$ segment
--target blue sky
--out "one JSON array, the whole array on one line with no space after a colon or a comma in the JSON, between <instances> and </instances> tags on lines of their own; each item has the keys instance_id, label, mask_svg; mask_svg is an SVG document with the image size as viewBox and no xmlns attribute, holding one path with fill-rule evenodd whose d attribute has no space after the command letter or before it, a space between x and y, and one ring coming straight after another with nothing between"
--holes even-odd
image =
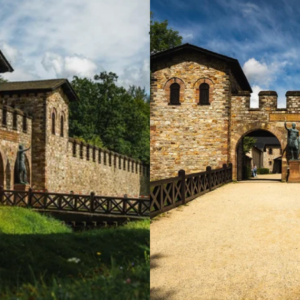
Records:
<instances>
[{"instance_id":1,"label":"blue sky","mask_svg":"<svg viewBox=\"0 0 300 300\"><path fill-rule=\"evenodd\" d=\"M11 63L15 71L11 73L6 73L2 76L11 81L47 79L52 78L71 78L75 75L83 77L92 77L102 71L115 72L119 77L119 84L126 86L133 85L144 86L149 93L149 64L150 48L149 34L150 12L150 0L56 0L0 0L0 48Z\"/></svg>"},{"instance_id":2,"label":"blue sky","mask_svg":"<svg viewBox=\"0 0 300 300\"><path fill-rule=\"evenodd\" d=\"M275 90L278 94L278 107L286 107L285 93L289 90L300 90L300 2L295 0L257 1L225 0L151 0L151 10L154 14L154 19L160 21L167 19L170 27L178 31L183 37L183 41L238 59L254 91L251 98L251 107L258 106L258 99L257 95L260 90Z\"/></svg>"}]
</instances>

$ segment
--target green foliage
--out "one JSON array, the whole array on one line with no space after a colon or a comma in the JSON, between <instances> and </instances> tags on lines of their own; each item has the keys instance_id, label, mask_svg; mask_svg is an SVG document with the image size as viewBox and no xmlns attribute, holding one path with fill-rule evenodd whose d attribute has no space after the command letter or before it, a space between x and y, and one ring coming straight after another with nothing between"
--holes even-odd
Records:
<instances>
[{"instance_id":1,"label":"green foliage","mask_svg":"<svg viewBox=\"0 0 300 300\"><path fill-rule=\"evenodd\" d=\"M0 74L0 83L9 82L5 79L4 79Z\"/></svg>"},{"instance_id":2,"label":"green foliage","mask_svg":"<svg viewBox=\"0 0 300 300\"><path fill-rule=\"evenodd\" d=\"M144 89L138 87L132 86L127 90L122 87L117 86L117 74L103 72L94 77L95 81L85 78L74 77L72 84L79 97L80 101L70 103L70 136L79 137L88 142L100 147L104 147L116 152L141 160L146 163L149 163L150 157L150 142L149 138L150 132L150 123L149 125L150 113L149 98Z\"/></svg>"},{"instance_id":3,"label":"green foliage","mask_svg":"<svg viewBox=\"0 0 300 300\"><path fill-rule=\"evenodd\" d=\"M64 233L70 233L71 229L62 224L57 220L53 218L41 215L28 209L24 209L19 207L10 207L0 206L0 233L9 234L41 234Z\"/></svg>"},{"instance_id":4,"label":"green foliage","mask_svg":"<svg viewBox=\"0 0 300 300\"><path fill-rule=\"evenodd\" d=\"M4 234L0 232L0 259L1 263L0 272L0 300L17 299L21 300L36 299L62 300L73 299L149 299L150 264L148 259L150 250L150 224L149 220L131 222L126 225L115 228L106 228L80 232L58 233L46 234L39 232L32 234L28 232L23 232L21 226L12 234ZM47 218L39 214L40 218L28 219L28 223L34 222L37 229L44 222L39 219ZM9 222L10 214L0 217L0 223ZM18 210L27 210L22 207ZM15 208L9 208L12 212ZM31 210L31 214L37 214ZM19 222L15 218L13 222Z\"/></svg>"},{"instance_id":5,"label":"green foliage","mask_svg":"<svg viewBox=\"0 0 300 300\"><path fill-rule=\"evenodd\" d=\"M257 174L269 174L269 169L267 168L258 168L257 170Z\"/></svg>"},{"instance_id":6,"label":"green foliage","mask_svg":"<svg viewBox=\"0 0 300 300\"><path fill-rule=\"evenodd\" d=\"M243 139L243 149L244 153L249 153L252 148L255 144L257 140L255 138L247 136L246 135Z\"/></svg>"},{"instance_id":7,"label":"green foliage","mask_svg":"<svg viewBox=\"0 0 300 300\"><path fill-rule=\"evenodd\" d=\"M150 16L151 19L150 24L150 51L153 52L157 52L169 49L178 46L182 44L182 38L177 31L172 30L167 28L168 26L168 21L166 20L160 23L157 21L153 21L153 14L151 11Z\"/></svg>"},{"instance_id":8,"label":"green foliage","mask_svg":"<svg viewBox=\"0 0 300 300\"><path fill-rule=\"evenodd\" d=\"M251 168L247 166L243 166L243 179L249 179L251 176Z\"/></svg>"}]
</instances>

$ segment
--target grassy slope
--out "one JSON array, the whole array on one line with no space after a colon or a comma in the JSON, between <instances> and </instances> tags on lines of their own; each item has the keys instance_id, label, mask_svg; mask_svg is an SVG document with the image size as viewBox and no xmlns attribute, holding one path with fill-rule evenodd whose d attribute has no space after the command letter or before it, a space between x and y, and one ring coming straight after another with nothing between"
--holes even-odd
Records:
<instances>
[{"instance_id":1,"label":"grassy slope","mask_svg":"<svg viewBox=\"0 0 300 300\"><path fill-rule=\"evenodd\" d=\"M54 220L25 209L0 207L0 299L13 299L14 295L19 299L57 299L149 299L149 245L150 229L148 220L129 224L115 229L100 229L77 233L73 233L66 227ZM71 258L79 258L79 263L67 261Z\"/></svg>"},{"instance_id":2,"label":"grassy slope","mask_svg":"<svg viewBox=\"0 0 300 300\"><path fill-rule=\"evenodd\" d=\"M0 233L11 234L40 234L63 233L71 233L73 230L62 225L60 221L50 218L41 215L30 210L17 207L8 207L0 206Z\"/></svg>"}]
</instances>

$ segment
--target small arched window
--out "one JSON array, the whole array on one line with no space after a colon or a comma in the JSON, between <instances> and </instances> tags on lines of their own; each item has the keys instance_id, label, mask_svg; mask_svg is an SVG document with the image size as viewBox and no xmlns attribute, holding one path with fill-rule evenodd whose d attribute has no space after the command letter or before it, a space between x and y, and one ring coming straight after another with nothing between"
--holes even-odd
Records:
<instances>
[{"instance_id":1,"label":"small arched window","mask_svg":"<svg viewBox=\"0 0 300 300\"><path fill-rule=\"evenodd\" d=\"M180 85L177 83L173 83L170 87L170 104L174 104L176 105L180 104Z\"/></svg>"},{"instance_id":2,"label":"small arched window","mask_svg":"<svg viewBox=\"0 0 300 300\"><path fill-rule=\"evenodd\" d=\"M65 117L61 116L61 122L60 126L61 124L60 129L60 136L63 137L64 135L64 118Z\"/></svg>"},{"instance_id":3,"label":"small arched window","mask_svg":"<svg viewBox=\"0 0 300 300\"><path fill-rule=\"evenodd\" d=\"M76 148L77 144L76 146L76 141L74 141L73 144L73 157L76 157Z\"/></svg>"},{"instance_id":4,"label":"small arched window","mask_svg":"<svg viewBox=\"0 0 300 300\"><path fill-rule=\"evenodd\" d=\"M207 105L211 104L209 102L209 85L206 83L202 83L199 88L200 91L199 96L200 94L199 104L203 105Z\"/></svg>"},{"instance_id":5,"label":"small arched window","mask_svg":"<svg viewBox=\"0 0 300 300\"><path fill-rule=\"evenodd\" d=\"M14 111L13 116L13 129L16 130L17 130L17 113L18 112Z\"/></svg>"},{"instance_id":6,"label":"small arched window","mask_svg":"<svg viewBox=\"0 0 300 300\"><path fill-rule=\"evenodd\" d=\"M27 117L25 113L23 116L23 132L27 132Z\"/></svg>"},{"instance_id":7,"label":"small arched window","mask_svg":"<svg viewBox=\"0 0 300 300\"><path fill-rule=\"evenodd\" d=\"M7 111L6 107L3 107L2 114L2 125L5 126L7 125Z\"/></svg>"},{"instance_id":8,"label":"small arched window","mask_svg":"<svg viewBox=\"0 0 300 300\"><path fill-rule=\"evenodd\" d=\"M56 135L55 134L55 116L56 118L54 111L52 114L52 134Z\"/></svg>"},{"instance_id":9,"label":"small arched window","mask_svg":"<svg viewBox=\"0 0 300 300\"><path fill-rule=\"evenodd\" d=\"M83 159L83 144L81 141L80 148L80 158Z\"/></svg>"}]
</instances>

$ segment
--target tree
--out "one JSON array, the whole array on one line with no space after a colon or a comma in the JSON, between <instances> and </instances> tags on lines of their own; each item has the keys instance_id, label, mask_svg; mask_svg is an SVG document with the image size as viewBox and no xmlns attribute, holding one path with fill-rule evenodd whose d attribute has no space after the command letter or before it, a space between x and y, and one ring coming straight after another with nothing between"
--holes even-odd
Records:
<instances>
[{"instance_id":1,"label":"tree","mask_svg":"<svg viewBox=\"0 0 300 300\"><path fill-rule=\"evenodd\" d=\"M1 75L0 78L0 83L3 83L8 81L2 77Z\"/></svg>"},{"instance_id":2,"label":"tree","mask_svg":"<svg viewBox=\"0 0 300 300\"><path fill-rule=\"evenodd\" d=\"M254 145L255 145L257 140L255 138L247 136L246 135L243 139L243 151L245 154L250 152L250 151Z\"/></svg>"},{"instance_id":3,"label":"tree","mask_svg":"<svg viewBox=\"0 0 300 300\"><path fill-rule=\"evenodd\" d=\"M182 38L177 31L172 30L167 28L168 26L168 21L166 20L160 23L157 21L153 21L153 14L151 11L150 16L150 49L151 53L153 52L157 52L169 49L178 46L182 44Z\"/></svg>"},{"instance_id":4,"label":"tree","mask_svg":"<svg viewBox=\"0 0 300 300\"><path fill-rule=\"evenodd\" d=\"M143 161L149 164L150 156L150 140L149 142L150 126L149 122L150 114L148 96L143 88L132 86L127 90L117 85L118 76L113 73L102 72L94 77L95 81L85 78L74 77L72 84L79 97L79 102L70 102L70 135L82 138L88 142Z\"/></svg>"}]
</instances>

